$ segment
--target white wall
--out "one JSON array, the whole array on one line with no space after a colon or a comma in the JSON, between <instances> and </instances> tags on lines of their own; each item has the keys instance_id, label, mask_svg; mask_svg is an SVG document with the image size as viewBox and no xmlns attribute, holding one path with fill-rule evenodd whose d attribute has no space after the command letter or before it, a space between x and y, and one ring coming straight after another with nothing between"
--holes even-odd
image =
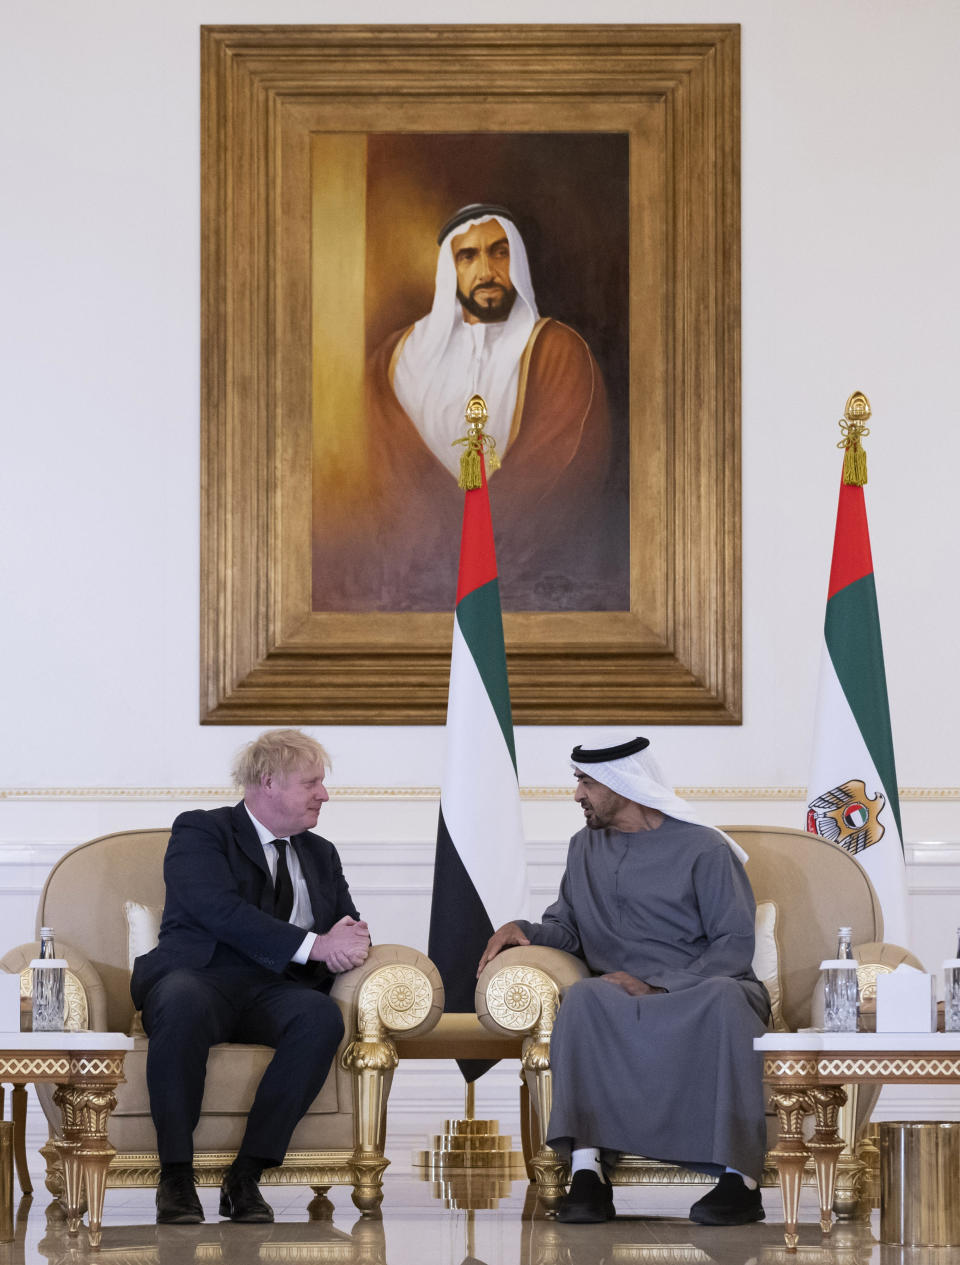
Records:
<instances>
[{"instance_id":1,"label":"white wall","mask_svg":"<svg viewBox=\"0 0 960 1265\"><path fill-rule=\"evenodd\" d=\"M111 828L167 823L189 788L223 788L230 755L254 730L198 725L199 253L199 24L449 20L450 7L436 0L373 1L237 0L227 3L34 0L11 11L0 47L0 151L3 157L0 371L2 560L0 787L41 792L0 797L0 857L9 927L31 924L34 893L51 860L67 844ZM802 788L806 780L819 649L839 476L836 421L851 389L865 389L875 408L867 492L900 783L947 792L902 805L907 842L960 841L960 798L955 728L960 692L952 634L960 621L955 516L960 449L955 413L957 327L960 80L955 71L960 9L953 0L806 0L802 5L755 0L593 0L590 21L742 23L744 725L652 730L676 782L695 787ZM350 795L325 809L326 832L341 842L393 934L422 945L434 817L432 802ZM361 788L435 787L439 782L443 731L317 727L335 755L334 786ZM522 727L516 736L522 785L562 786L568 749L597 731ZM934 958L952 950L956 881L934 864L943 895L927 891L912 863L913 902ZM777 799L737 791L737 800L706 803L709 819L802 824L800 794ZM487 0L485 21L576 21L588 11L573 0ZM527 804L534 839L561 839L578 825L569 808Z\"/></svg>"},{"instance_id":2,"label":"white wall","mask_svg":"<svg viewBox=\"0 0 960 1265\"><path fill-rule=\"evenodd\" d=\"M95 0L79 5L39 0L16 8L0 48L0 126L4 134L1 514L4 519L3 786L220 786L230 754L249 731L197 724L199 141L199 23L444 20L451 10L437 0L389 4L171 0L160 7ZM956 786L955 741L940 718L956 716L960 691L947 632L958 624L953 491L960 462L954 407L959 263L954 227L960 180L955 131L960 102L954 55L960 36L960 9L950 0L875 3L835 0L771 5L765 0L596 0L588 12L593 21L739 21L742 25L743 186L744 724L739 728L667 728L656 734L674 778L687 785L802 785L806 778L817 661L839 475L836 420L851 389L864 388L874 404L868 499L901 784ZM337 755L336 780L347 785L435 785L439 778L442 731L344 728L323 732ZM562 729L521 729L518 736L521 783L556 786L572 734ZM489 0L483 16L492 21L576 21L585 10L567 0Z\"/></svg>"}]
</instances>

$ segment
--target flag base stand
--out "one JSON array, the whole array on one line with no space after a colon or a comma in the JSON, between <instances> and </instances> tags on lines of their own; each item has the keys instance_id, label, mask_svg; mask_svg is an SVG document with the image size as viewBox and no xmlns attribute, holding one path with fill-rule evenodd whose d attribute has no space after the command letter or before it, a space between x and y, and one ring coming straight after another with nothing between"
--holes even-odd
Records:
<instances>
[{"instance_id":1,"label":"flag base stand","mask_svg":"<svg viewBox=\"0 0 960 1265\"><path fill-rule=\"evenodd\" d=\"M474 1118L474 1085L466 1084L466 1118L445 1120L443 1135L433 1135L431 1149L414 1151L411 1158L413 1168L422 1179L434 1181L434 1196L444 1199L449 1208L497 1208L500 1199L510 1195L512 1181L528 1179L522 1152L512 1150L512 1137L499 1134L499 1122L495 1120L478 1120Z\"/></svg>"}]
</instances>

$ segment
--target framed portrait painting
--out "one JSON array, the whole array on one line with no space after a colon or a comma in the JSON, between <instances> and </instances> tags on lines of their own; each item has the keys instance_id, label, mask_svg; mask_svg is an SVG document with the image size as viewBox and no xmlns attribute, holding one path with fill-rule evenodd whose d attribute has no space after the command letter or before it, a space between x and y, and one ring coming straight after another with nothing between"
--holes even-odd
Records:
<instances>
[{"instance_id":1,"label":"framed portrait painting","mask_svg":"<svg viewBox=\"0 0 960 1265\"><path fill-rule=\"evenodd\" d=\"M518 27L203 27L203 463L201 720L212 723L443 723L463 500L456 476L466 402L482 392L501 464L488 475L515 723L738 723L740 716L739 315L739 32L737 26Z\"/></svg>"}]
</instances>

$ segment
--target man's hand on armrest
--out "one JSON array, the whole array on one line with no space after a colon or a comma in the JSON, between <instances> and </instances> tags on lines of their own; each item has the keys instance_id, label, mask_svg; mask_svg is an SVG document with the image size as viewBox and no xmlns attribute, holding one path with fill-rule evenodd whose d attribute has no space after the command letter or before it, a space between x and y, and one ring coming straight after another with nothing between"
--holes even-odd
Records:
<instances>
[{"instance_id":1,"label":"man's hand on armrest","mask_svg":"<svg viewBox=\"0 0 960 1265\"><path fill-rule=\"evenodd\" d=\"M527 946L531 943L518 925L514 922L508 922L497 930L488 942L480 961L477 971L478 978L487 964L505 948L513 946Z\"/></svg>"},{"instance_id":2,"label":"man's hand on armrest","mask_svg":"<svg viewBox=\"0 0 960 1265\"><path fill-rule=\"evenodd\" d=\"M349 916L345 916L326 933L317 937L309 953L309 959L324 962L333 973L340 973L362 964L368 956L370 944L370 937L366 922L355 920Z\"/></svg>"}]
</instances>

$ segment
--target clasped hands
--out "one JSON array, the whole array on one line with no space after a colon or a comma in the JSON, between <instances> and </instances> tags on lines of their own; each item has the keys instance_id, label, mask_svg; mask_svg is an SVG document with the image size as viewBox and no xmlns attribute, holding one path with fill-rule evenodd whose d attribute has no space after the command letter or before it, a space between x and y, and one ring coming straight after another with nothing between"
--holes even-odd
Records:
<instances>
[{"instance_id":1,"label":"clasped hands","mask_svg":"<svg viewBox=\"0 0 960 1265\"><path fill-rule=\"evenodd\" d=\"M309 960L323 961L333 973L340 973L362 964L368 956L370 945L368 925L365 921L358 921L349 916L344 916L326 933L317 937L309 953Z\"/></svg>"},{"instance_id":2,"label":"clasped hands","mask_svg":"<svg viewBox=\"0 0 960 1265\"><path fill-rule=\"evenodd\" d=\"M498 929L488 942L480 961L477 971L478 978L486 965L505 948L515 946L528 946L531 942L515 922L509 922ZM623 971L616 971L598 977L620 988L631 996L640 996L664 993L668 991L658 986L653 986Z\"/></svg>"}]
</instances>

